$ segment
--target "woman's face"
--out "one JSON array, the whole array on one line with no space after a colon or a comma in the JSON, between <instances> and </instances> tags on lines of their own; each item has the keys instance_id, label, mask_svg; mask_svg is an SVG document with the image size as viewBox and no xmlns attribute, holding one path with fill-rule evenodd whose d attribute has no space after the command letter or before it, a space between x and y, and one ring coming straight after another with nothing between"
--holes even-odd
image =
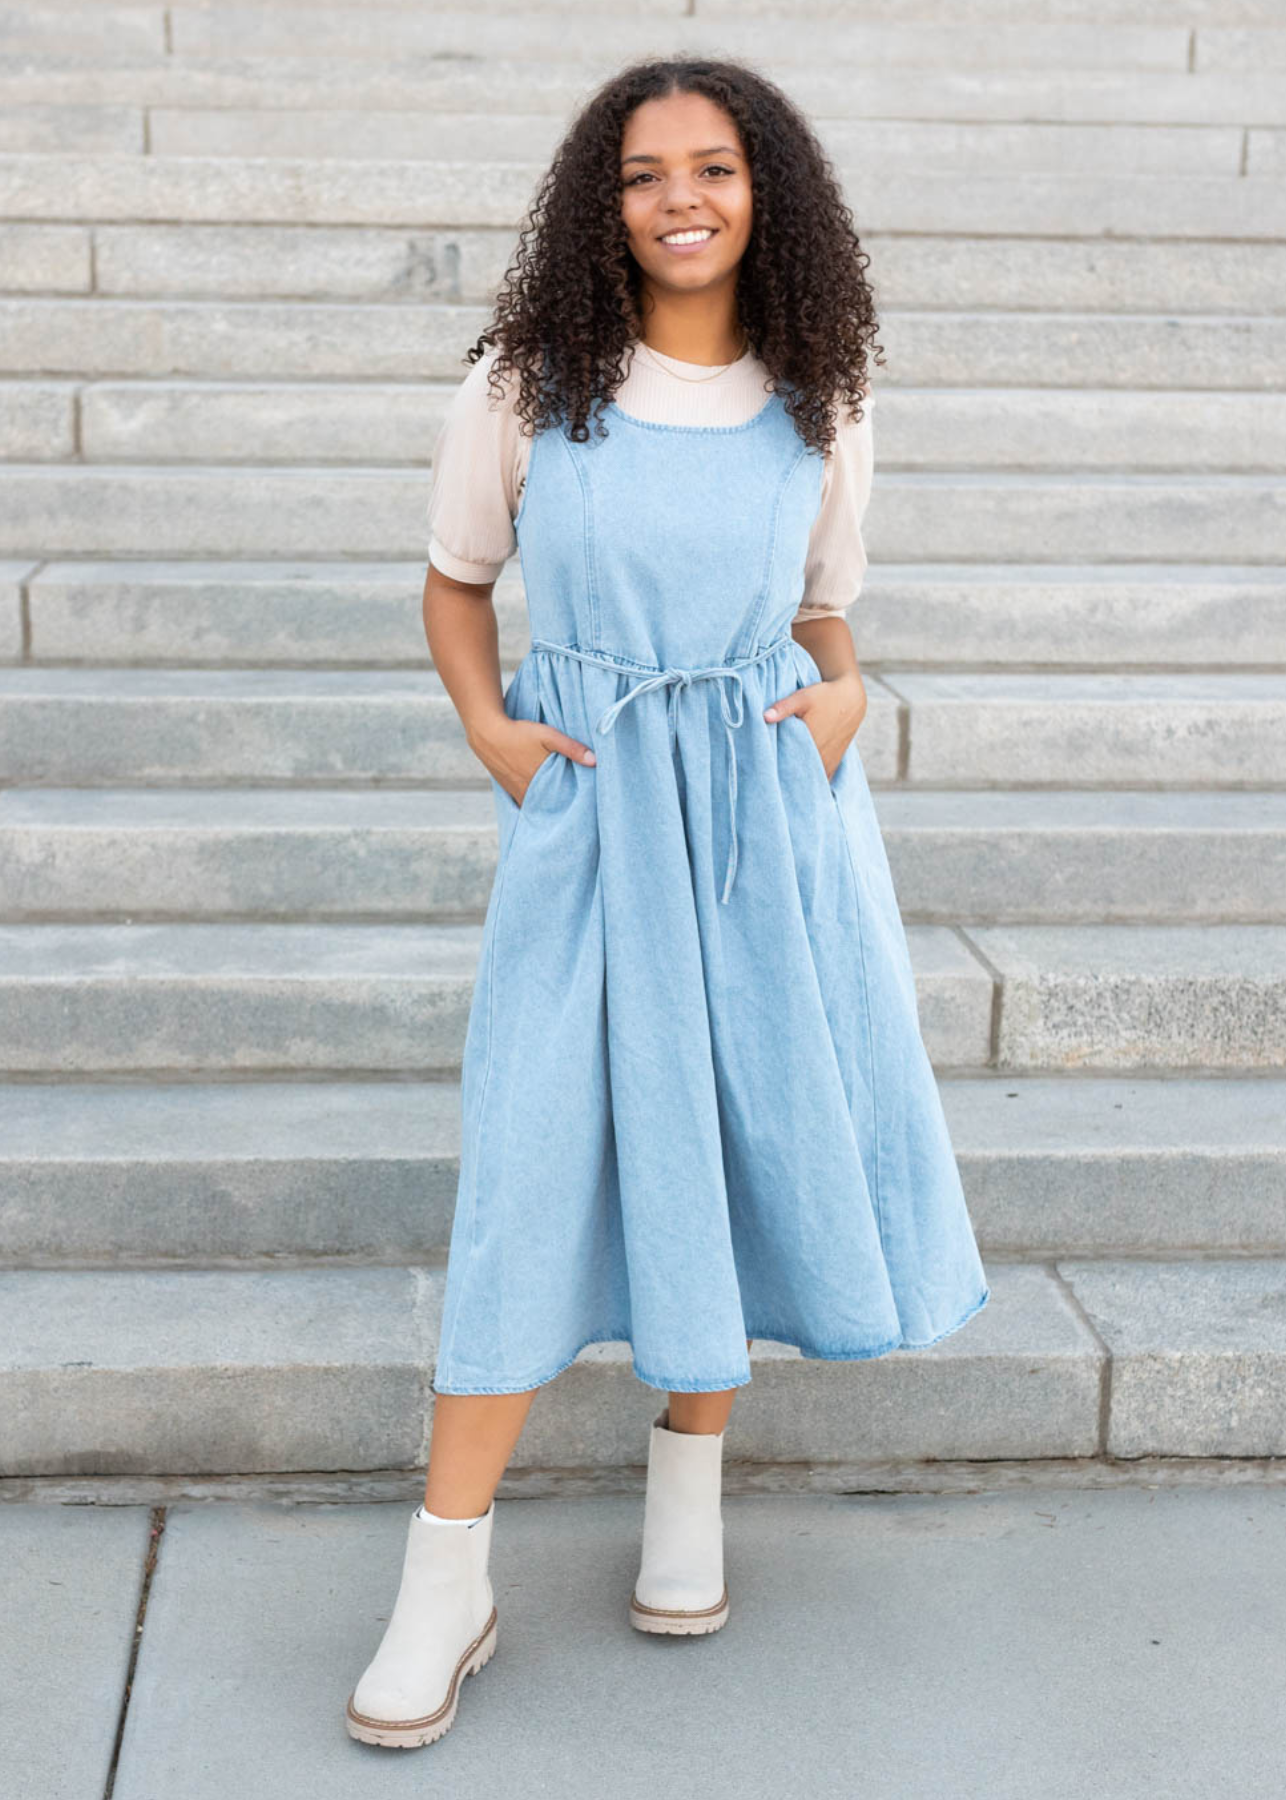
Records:
<instances>
[{"instance_id":1,"label":"woman's face","mask_svg":"<svg viewBox=\"0 0 1286 1800\"><path fill-rule=\"evenodd\" d=\"M694 292L732 280L748 243L753 215L750 169L734 122L720 107L698 94L678 94L641 103L624 123L621 147L622 212L631 251L651 285L679 292ZM667 236L698 230L705 235L686 242L666 243Z\"/></svg>"}]
</instances>

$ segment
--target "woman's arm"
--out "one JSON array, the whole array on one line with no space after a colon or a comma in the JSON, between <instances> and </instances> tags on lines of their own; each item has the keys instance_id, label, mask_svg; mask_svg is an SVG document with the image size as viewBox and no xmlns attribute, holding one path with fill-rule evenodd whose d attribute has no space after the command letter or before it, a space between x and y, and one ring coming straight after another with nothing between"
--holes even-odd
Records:
<instances>
[{"instance_id":1,"label":"woman's arm","mask_svg":"<svg viewBox=\"0 0 1286 1800\"><path fill-rule=\"evenodd\" d=\"M550 751L557 750L586 765L596 762L591 749L545 722L511 719L504 709L497 620L492 600L494 584L456 580L429 563L423 593L424 627L433 664L461 718L469 748L520 806L529 780Z\"/></svg>"},{"instance_id":2,"label":"woman's arm","mask_svg":"<svg viewBox=\"0 0 1286 1800\"><path fill-rule=\"evenodd\" d=\"M797 688L768 707L763 716L772 723L792 712L804 718L820 752L828 779L832 778L844 753L866 714L867 698L848 621L843 615L792 622L792 634L817 664L822 680Z\"/></svg>"},{"instance_id":3,"label":"woman's arm","mask_svg":"<svg viewBox=\"0 0 1286 1800\"><path fill-rule=\"evenodd\" d=\"M842 409L823 479L822 499L810 538L803 602L791 622L792 635L813 658L822 680L795 690L766 709L765 716L771 722L791 712L806 718L830 779L866 713L867 699L846 614L860 590L868 564L862 526L872 489L874 461L873 432L873 398L869 383L864 388L863 416L855 421Z\"/></svg>"}]
</instances>

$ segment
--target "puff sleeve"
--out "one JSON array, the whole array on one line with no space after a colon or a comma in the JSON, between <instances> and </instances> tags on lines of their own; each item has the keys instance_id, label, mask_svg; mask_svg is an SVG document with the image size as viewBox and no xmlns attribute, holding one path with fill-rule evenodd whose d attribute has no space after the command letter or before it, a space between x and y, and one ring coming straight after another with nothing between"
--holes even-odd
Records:
<instances>
[{"instance_id":1,"label":"puff sleeve","mask_svg":"<svg viewBox=\"0 0 1286 1800\"><path fill-rule=\"evenodd\" d=\"M873 484L873 395L868 387L863 396L863 417L855 423L842 405L837 419L835 438L828 451L819 508L809 539L803 596L794 617L800 621L842 613L858 596L868 562L861 528Z\"/></svg>"},{"instance_id":2,"label":"puff sleeve","mask_svg":"<svg viewBox=\"0 0 1286 1800\"><path fill-rule=\"evenodd\" d=\"M428 556L431 564L455 580L494 583L518 547L513 522L520 500L528 443L511 403L515 379L511 371L503 400L498 403L488 387L489 371L498 351L494 349L474 363L453 394L432 451L432 484L427 508L429 536Z\"/></svg>"}]
</instances>

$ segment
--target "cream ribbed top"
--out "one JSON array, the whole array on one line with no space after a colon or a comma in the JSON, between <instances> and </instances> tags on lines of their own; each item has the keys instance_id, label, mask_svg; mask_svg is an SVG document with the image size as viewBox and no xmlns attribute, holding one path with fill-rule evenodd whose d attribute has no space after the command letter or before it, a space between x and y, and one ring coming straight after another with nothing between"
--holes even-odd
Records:
<instances>
[{"instance_id":1,"label":"cream ribbed top","mask_svg":"<svg viewBox=\"0 0 1286 1800\"><path fill-rule=\"evenodd\" d=\"M433 450L433 481L428 505L429 561L446 574L464 581L495 582L518 547L513 522L521 500L531 442L509 403L496 404L487 387L488 375L497 353L494 348L471 367L453 395ZM872 393L865 392L862 420L855 425L840 406L835 439L827 454L818 513L810 534L803 598L794 618L805 619L841 612L857 598L868 561L860 529L871 490L873 470ZM622 411L648 422L681 425L740 425L759 411L769 397L766 366L747 352L716 376L699 379L703 367L649 350L643 355L632 348L625 378L613 398Z\"/></svg>"}]
</instances>

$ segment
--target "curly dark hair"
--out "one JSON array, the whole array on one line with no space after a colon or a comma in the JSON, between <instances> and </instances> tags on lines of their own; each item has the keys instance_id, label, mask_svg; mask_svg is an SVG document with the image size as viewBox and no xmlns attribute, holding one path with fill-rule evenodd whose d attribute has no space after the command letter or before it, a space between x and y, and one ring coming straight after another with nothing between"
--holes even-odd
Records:
<instances>
[{"instance_id":1,"label":"curly dark hair","mask_svg":"<svg viewBox=\"0 0 1286 1800\"><path fill-rule=\"evenodd\" d=\"M879 350L873 295L864 273L869 264L830 162L804 115L776 84L735 60L639 61L608 80L577 114L543 178L495 303L493 321L466 353L471 366L494 344L500 346L488 378L498 401L504 397L504 377L516 372L515 412L534 432L564 419L574 442L587 441L590 407L598 405L597 430L603 436L602 409L625 378L624 351L640 330L641 271L630 249L621 210L620 150L625 122L641 102L681 93L699 94L724 109L735 123L751 167L752 230L736 276L738 321L805 442L823 452L834 439L837 404L847 402L853 420L861 419L868 344Z\"/></svg>"}]
</instances>

